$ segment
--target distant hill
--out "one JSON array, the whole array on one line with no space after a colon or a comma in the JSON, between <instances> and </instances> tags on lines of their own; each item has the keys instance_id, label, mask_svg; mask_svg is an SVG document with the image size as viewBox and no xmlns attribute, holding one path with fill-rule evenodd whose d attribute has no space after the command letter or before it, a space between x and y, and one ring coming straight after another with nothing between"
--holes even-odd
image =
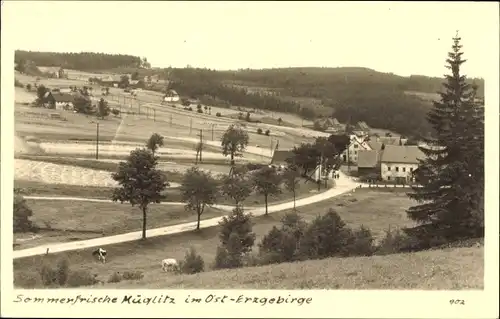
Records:
<instances>
[{"instance_id":1,"label":"distant hill","mask_svg":"<svg viewBox=\"0 0 500 319\"><path fill-rule=\"evenodd\" d=\"M403 135L415 137L429 134L430 130L426 118L432 99L439 97L436 93L442 90L443 78L414 75L406 77L376 71L368 68L354 67L325 68L315 67L300 67L265 69L246 69L234 71L220 71L196 68L141 69L141 58L128 55L115 55L96 53L59 53L16 51L16 61L30 60L39 66L56 66L85 71L111 72L120 74L137 72L141 75L157 75L163 79L168 79L169 86L184 96L200 100L202 103L222 106L235 105L251 108L294 113L308 119L332 115L342 122L350 122L365 121L369 126L394 131ZM473 82L478 85L478 95L484 98L484 79L469 79L469 83Z\"/></svg>"},{"instance_id":2,"label":"distant hill","mask_svg":"<svg viewBox=\"0 0 500 319\"><path fill-rule=\"evenodd\" d=\"M56 67L60 67L84 71L91 70L103 70L121 67L140 67L142 62L140 57L129 55L115 54L95 53L91 52L71 53L43 52L16 50L15 53L15 63L23 63L26 61L33 61L37 66Z\"/></svg>"}]
</instances>

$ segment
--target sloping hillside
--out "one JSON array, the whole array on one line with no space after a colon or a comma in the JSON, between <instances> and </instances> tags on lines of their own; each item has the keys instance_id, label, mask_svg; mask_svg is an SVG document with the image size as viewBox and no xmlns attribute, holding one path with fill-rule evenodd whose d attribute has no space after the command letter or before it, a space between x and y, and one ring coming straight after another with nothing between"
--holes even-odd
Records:
<instances>
[{"instance_id":1,"label":"sloping hillside","mask_svg":"<svg viewBox=\"0 0 500 319\"><path fill-rule=\"evenodd\" d=\"M292 263L288 263L266 266L207 272L194 275L186 275L180 276L170 275L146 277L142 280L135 282L126 281L115 284L107 284L98 287L109 289L121 288L144 289L191 289L374 289L430 289L434 290L471 289L482 289L484 272L484 247L469 247L467 248L451 248L393 255L365 257L333 258Z\"/></svg>"},{"instance_id":2,"label":"sloping hillside","mask_svg":"<svg viewBox=\"0 0 500 319\"><path fill-rule=\"evenodd\" d=\"M205 104L226 107L230 105L297 114L306 119L314 119L320 116L335 116L341 123L364 121L371 127L389 130L411 137L416 137L429 134L430 128L425 117L431 105L429 97L436 97L435 93L442 90L442 83L445 79L416 75L404 77L389 73L378 72L372 69L356 67L325 68L313 67L265 69L256 70L220 71L207 69L185 68L152 69L138 68L146 61L136 57L125 55L111 55L92 53L57 53L16 51L16 62L28 59L37 65L50 66L62 66L68 68L84 70L111 70L115 73L130 73L137 69L140 76L153 74L170 81L169 85L183 96L198 99ZM480 79L469 79L470 83L475 82L478 86L478 95L484 98L484 81Z\"/></svg>"}]
</instances>

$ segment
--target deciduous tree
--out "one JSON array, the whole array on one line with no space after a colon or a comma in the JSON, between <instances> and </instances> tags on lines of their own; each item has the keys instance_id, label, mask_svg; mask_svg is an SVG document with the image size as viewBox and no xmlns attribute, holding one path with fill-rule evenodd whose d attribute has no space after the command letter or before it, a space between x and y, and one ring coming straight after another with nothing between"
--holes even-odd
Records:
<instances>
[{"instance_id":1,"label":"deciduous tree","mask_svg":"<svg viewBox=\"0 0 500 319\"><path fill-rule=\"evenodd\" d=\"M264 196L265 202L265 214L268 215L268 197L276 195L282 192L280 187L281 181L281 177L278 173L275 168L266 166L257 171L253 177L253 181L254 189L260 194Z\"/></svg>"},{"instance_id":2,"label":"deciduous tree","mask_svg":"<svg viewBox=\"0 0 500 319\"><path fill-rule=\"evenodd\" d=\"M146 144L147 149L149 149L152 153L154 157L156 151L161 147L164 145L164 137L158 134L159 133L155 133L151 135Z\"/></svg>"},{"instance_id":3,"label":"deciduous tree","mask_svg":"<svg viewBox=\"0 0 500 319\"><path fill-rule=\"evenodd\" d=\"M184 175L181 186L181 192L182 200L186 203L185 208L188 210L194 211L197 215L197 230L200 229L201 216L207 206L211 206L215 204L217 200L218 190L218 182L214 179L210 173L201 170L197 167L191 167Z\"/></svg>"},{"instance_id":4,"label":"deciduous tree","mask_svg":"<svg viewBox=\"0 0 500 319\"><path fill-rule=\"evenodd\" d=\"M162 193L169 184L166 175L161 171L157 169L157 160L149 150L143 148L132 151L125 161L119 164L117 172L112 174L112 178L120 185L113 190L112 201L128 202L133 206L138 205L143 214L142 240L146 238L146 228L147 212L148 206L152 203L160 203L165 197Z\"/></svg>"},{"instance_id":5,"label":"deciduous tree","mask_svg":"<svg viewBox=\"0 0 500 319\"><path fill-rule=\"evenodd\" d=\"M242 156L242 153L248 145L249 139L248 133L240 126L236 126L233 124L226 130L221 139L222 153L225 156L230 156L232 169L234 169L234 165L235 163L234 158L237 157Z\"/></svg>"}]
</instances>

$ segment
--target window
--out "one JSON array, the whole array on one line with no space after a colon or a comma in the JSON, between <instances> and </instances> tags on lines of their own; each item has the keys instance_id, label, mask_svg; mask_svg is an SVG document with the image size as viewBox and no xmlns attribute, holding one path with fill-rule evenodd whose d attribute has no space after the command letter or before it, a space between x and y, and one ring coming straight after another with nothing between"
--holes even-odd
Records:
<instances>
[{"instance_id":1,"label":"window","mask_svg":"<svg viewBox=\"0 0 500 319\"><path fill-rule=\"evenodd\" d=\"M390 181L391 179L390 175L389 177L388 175L387 180Z\"/></svg>"},{"instance_id":2,"label":"window","mask_svg":"<svg viewBox=\"0 0 500 319\"><path fill-rule=\"evenodd\" d=\"M410 167L410 172L413 172L413 167Z\"/></svg>"},{"instance_id":3,"label":"window","mask_svg":"<svg viewBox=\"0 0 500 319\"><path fill-rule=\"evenodd\" d=\"M354 151L354 154L357 155L357 151Z\"/></svg>"},{"instance_id":4,"label":"window","mask_svg":"<svg viewBox=\"0 0 500 319\"><path fill-rule=\"evenodd\" d=\"M356 149L358 148L358 145L356 144L355 143L353 147Z\"/></svg>"},{"instance_id":5,"label":"window","mask_svg":"<svg viewBox=\"0 0 500 319\"><path fill-rule=\"evenodd\" d=\"M403 167L402 170L402 172L406 172L406 167Z\"/></svg>"},{"instance_id":6,"label":"window","mask_svg":"<svg viewBox=\"0 0 500 319\"><path fill-rule=\"evenodd\" d=\"M389 166L387 166L387 170L390 171L391 171L391 167Z\"/></svg>"},{"instance_id":7,"label":"window","mask_svg":"<svg viewBox=\"0 0 500 319\"><path fill-rule=\"evenodd\" d=\"M399 172L399 167L395 167L395 171L398 172Z\"/></svg>"}]
</instances>

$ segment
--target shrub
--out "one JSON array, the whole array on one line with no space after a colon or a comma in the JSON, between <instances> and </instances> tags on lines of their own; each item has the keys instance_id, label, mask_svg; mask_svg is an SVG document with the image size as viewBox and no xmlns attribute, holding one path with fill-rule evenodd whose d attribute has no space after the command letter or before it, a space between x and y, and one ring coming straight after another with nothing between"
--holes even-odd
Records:
<instances>
[{"instance_id":1,"label":"shrub","mask_svg":"<svg viewBox=\"0 0 500 319\"><path fill-rule=\"evenodd\" d=\"M370 230L362 225L359 229L350 232L350 237L346 249L346 255L351 256L369 256L373 254L375 249L373 244L374 240Z\"/></svg>"},{"instance_id":2,"label":"shrub","mask_svg":"<svg viewBox=\"0 0 500 319\"><path fill-rule=\"evenodd\" d=\"M110 283L116 283L121 282L123 278L122 277L118 272L114 272L109 278L107 282Z\"/></svg>"},{"instance_id":3,"label":"shrub","mask_svg":"<svg viewBox=\"0 0 500 319\"><path fill-rule=\"evenodd\" d=\"M118 116L120 114L120 110L119 110L115 108L114 107L111 111L111 112L114 116Z\"/></svg>"},{"instance_id":4,"label":"shrub","mask_svg":"<svg viewBox=\"0 0 500 319\"><path fill-rule=\"evenodd\" d=\"M217 112L216 115L217 117L221 117L222 116L220 112Z\"/></svg>"},{"instance_id":5,"label":"shrub","mask_svg":"<svg viewBox=\"0 0 500 319\"><path fill-rule=\"evenodd\" d=\"M222 220L219 223L221 228L219 236L220 242L221 240L222 247L226 247L229 242L230 236L233 235L238 237L238 239L242 246L241 250L243 254L251 251L255 241L255 234L252 230L251 214L245 214L241 207L236 207L228 216L224 216Z\"/></svg>"},{"instance_id":6,"label":"shrub","mask_svg":"<svg viewBox=\"0 0 500 319\"><path fill-rule=\"evenodd\" d=\"M57 272L49 263L45 262L44 261L39 271L40 277L43 285L46 287L56 286L58 283Z\"/></svg>"},{"instance_id":7,"label":"shrub","mask_svg":"<svg viewBox=\"0 0 500 319\"><path fill-rule=\"evenodd\" d=\"M144 278L144 275L142 271L125 271L122 276L123 280L140 280Z\"/></svg>"},{"instance_id":8,"label":"shrub","mask_svg":"<svg viewBox=\"0 0 500 319\"><path fill-rule=\"evenodd\" d=\"M196 111L199 113L203 113L203 110L201 108Z\"/></svg>"},{"instance_id":9,"label":"shrub","mask_svg":"<svg viewBox=\"0 0 500 319\"><path fill-rule=\"evenodd\" d=\"M220 246L217 248L214 269L232 268L237 268L243 266L243 257L245 253L245 248L240 239L237 233L231 233L227 242L224 246Z\"/></svg>"},{"instance_id":10,"label":"shrub","mask_svg":"<svg viewBox=\"0 0 500 319\"><path fill-rule=\"evenodd\" d=\"M350 236L349 229L345 227L345 223L340 217L332 208L325 215L316 217L312 222L305 230L300 242L299 254L301 258L312 259L318 259L335 256L344 255L346 245Z\"/></svg>"},{"instance_id":11,"label":"shrub","mask_svg":"<svg viewBox=\"0 0 500 319\"><path fill-rule=\"evenodd\" d=\"M389 229L386 230L384 238L377 245L375 253L378 255L382 255L398 253L408 251L410 247L411 247L413 243L413 239L402 232L398 229L393 230Z\"/></svg>"},{"instance_id":12,"label":"shrub","mask_svg":"<svg viewBox=\"0 0 500 319\"><path fill-rule=\"evenodd\" d=\"M88 286L96 284L98 282L95 276L92 275L89 271L85 270L76 270L78 271L74 271L70 272L70 274L68 278L67 285L69 287L75 287Z\"/></svg>"},{"instance_id":13,"label":"shrub","mask_svg":"<svg viewBox=\"0 0 500 319\"><path fill-rule=\"evenodd\" d=\"M196 253L195 249L192 246L189 251L186 253L185 257L180 266L180 271L185 274L193 274L201 272L205 271L204 270L204 261L202 257Z\"/></svg>"},{"instance_id":14,"label":"shrub","mask_svg":"<svg viewBox=\"0 0 500 319\"><path fill-rule=\"evenodd\" d=\"M265 131L265 135L268 136L270 135L270 130L269 129Z\"/></svg>"},{"instance_id":15,"label":"shrub","mask_svg":"<svg viewBox=\"0 0 500 319\"><path fill-rule=\"evenodd\" d=\"M263 130L260 128L257 129L257 134L262 134Z\"/></svg>"},{"instance_id":16,"label":"shrub","mask_svg":"<svg viewBox=\"0 0 500 319\"><path fill-rule=\"evenodd\" d=\"M29 219L33 214L32 210L30 209L25 200L21 195L16 195L15 193L14 198L13 223L13 232L30 232L33 228L33 222Z\"/></svg>"},{"instance_id":17,"label":"shrub","mask_svg":"<svg viewBox=\"0 0 500 319\"><path fill-rule=\"evenodd\" d=\"M70 271L69 262L70 261L66 258L61 258L57 263L55 271L56 273L56 279L59 286L64 286L68 280Z\"/></svg>"},{"instance_id":18,"label":"shrub","mask_svg":"<svg viewBox=\"0 0 500 319\"><path fill-rule=\"evenodd\" d=\"M198 104L197 107L198 110L201 110L202 109L202 105L200 104Z\"/></svg>"},{"instance_id":19,"label":"shrub","mask_svg":"<svg viewBox=\"0 0 500 319\"><path fill-rule=\"evenodd\" d=\"M279 230L275 225L264 237L259 245L259 254L261 258L261 263L265 264L292 261L297 259L297 251L301 240L307 225L296 212L290 212L283 216L281 222L282 224Z\"/></svg>"}]
</instances>

